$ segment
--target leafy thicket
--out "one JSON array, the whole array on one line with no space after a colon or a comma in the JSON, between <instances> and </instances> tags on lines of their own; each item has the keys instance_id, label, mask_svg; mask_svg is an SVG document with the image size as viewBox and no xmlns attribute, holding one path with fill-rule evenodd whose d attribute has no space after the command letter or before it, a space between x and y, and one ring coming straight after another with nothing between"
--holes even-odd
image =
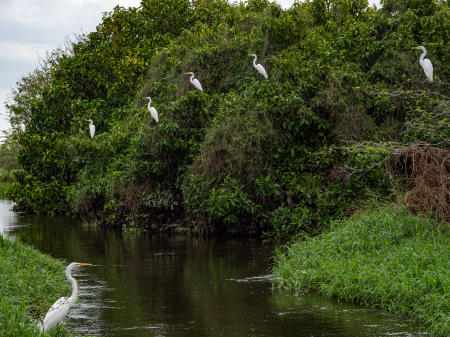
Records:
<instances>
[{"instance_id":1,"label":"leafy thicket","mask_svg":"<svg viewBox=\"0 0 450 337\"><path fill-rule=\"evenodd\" d=\"M17 158L18 148L13 144L3 143L5 144L0 144L0 183L10 182L13 180L12 173L14 170L18 170L20 167L17 162Z\"/></svg>"},{"instance_id":2,"label":"leafy thicket","mask_svg":"<svg viewBox=\"0 0 450 337\"><path fill-rule=\"evenodd\" d=\"M298 3L286 11L266 0L251 0L243 4L229 4L223 0L144 0L138 8L116 8L104 16L96 31L81 37L67 49L52 53L43 67L19 81L8 107L15 130L9 137L20 144L19 161L24 170L17 172L10 194L19 209L36 213L76 213L87 221L100 220L104 225L164 230L182 222L191 229L211 232L292 234L317 231L333 217L343 214L351 203L371 195L389 196L394 184L393 176L399 171L400 180L412 169L406 159L405 166L392 164L392 176L385 168L411 145L420 141L424 147L443 148L440 158L444 166L448 164L449 131L450 13L447 1L388 0L380 11L369 6L366 0L317 0ZM425 45L435 68L435 84L428 83L418 63L419 53L410 49L418 45ZM270 76L267 81L252 68L250 53L255 53ZM145 96L151 96L160 118L158 125L152 120L146 106ZM195 91L184 72L193 71L202 84L205 92ZM86 119L92 119L97 129L96 137L90 139ZM438 215L441 210L436 206L427 210ZM26 132L20 132L20 122L26 123Z\"/></svg>"}]
</instances>

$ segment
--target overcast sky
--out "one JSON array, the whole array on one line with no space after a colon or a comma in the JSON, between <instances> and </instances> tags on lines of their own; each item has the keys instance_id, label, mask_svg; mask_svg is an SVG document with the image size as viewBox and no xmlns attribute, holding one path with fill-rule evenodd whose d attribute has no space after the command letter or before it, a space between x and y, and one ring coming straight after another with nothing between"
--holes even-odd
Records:
<instances>
[{"instance_id":1,"label":"overcast sky","mask_svg":"<svg viewBox=\"0 0 450 337\"><path fill-rule=\"evenodd\" d=\"M116 5L137 7L141 0L0 0L0 141L2 137L2 130L7 130L10 126L6 118L4 103L11 89L20 78L32 71L38 66L38 56L45 56L45 52L53 50L60 46L64 45L66 38L81 33L88 33L95 30L96 25L100 23L103 12L112 10ZM295 0L275 0L285 8L290 7ZM379 4L379 0L373 0L368 2Z\"/></svg>"}]
</instances>

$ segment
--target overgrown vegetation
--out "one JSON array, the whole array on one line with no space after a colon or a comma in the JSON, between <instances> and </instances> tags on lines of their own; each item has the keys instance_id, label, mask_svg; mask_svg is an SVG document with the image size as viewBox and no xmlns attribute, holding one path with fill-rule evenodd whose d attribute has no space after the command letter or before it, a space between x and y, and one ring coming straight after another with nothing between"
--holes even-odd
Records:
<instances>
[{"instance_id":1,"label":"overgrown vegetation","mask_svg":"<svg viewBox=\"0 0 450 337\"><path fill-rule=\"evenodd\" d=\"M9 182L9 183L13 181L13 176L12 172L19 169L20 167L17 161L18 148L13 144L9 143L0 144L0 183L5 183Z\"/></svg>"},{"instance_id":2,"label":"overgrown vegetation","mask_svg":"<svg viewBox=\"0 0 450 337\"><path fill-rule=\"evenodd\" d=\"M18 158L23 170L17 172L9 195L20 210L41 214L75 213L88 222L95 221L107 226L165 231L184 226L193 231L285 236L318 233L334 218L347 214L354 204L369 197L392 198L393 189L407 189L406 200L414 211L430 213L438 219L448 220L448 181L450 49L450 13L447 1L386 0L381 11L368 6L367 0L316 0L297 3L286 11L266 0L250 0L243 4L230 4L223 0L143 0L139 8L116 8L104 16L96 31L79 37L69 48L51 53L42 67L19 81L7 106L14 129L8 139L21 145ZM435 83L428 83L418 63L419 54L410 48L424 44L434 65ZM269 74L266 81L252 68L250 53L256 53ZM146 109L145 96L151 96L161 122L156 125ZM183 72L193 71L205 90L196 92ZM89 138L87 119L92 119L98 130L95 138ZM427 185L437 186L440 181L447 185L443 191ZM20 130L20 123L26 124L26 132Z\"/></svg>"},{"instance_id":3,"label":"overgrown vegetation","mask_svg":"<svg viewBox=\"0 0 450 337\"><path fill-rule=\"evenodd\" d=\"M13 172L21 167L17 164L17 157L18 151L17 146L9 143L5 143L0 145L0 198L5 198L7 190L14 179L13 176Z\"/></svg>"},{"instance_id":4,"label":"overgrown vegetation","mask_svg":"<svg viewBox=\"0 0 450 337\"><path fill-rule=\"evenodd\" d=\"M448 336L450 332L449 319L450 256L448 232L443 232L439 225L428 219L408 215L405 210L392 207L384 207L377 210L360 214L344 221L333 222L330 231L314 238L298 242L288 247L287 251L278 253L274 270L274 278L279 287L294 290L311 290L327 296L337 297L352 302L356 302L376 308L407 314L421 322L431 331L437 335Z\"/></svg>"},{"instance_id":5,"label":"overgrown vegetation","mask_svg":"<svg viewBox=\"0 0 450 337\"><path fill-rule=\"evenodd\" d=\"M0 182L0 198L6 198L6 192L10 184L6 183L4 183Z\"/></svg>"},{"instance_id":6,"label":"overgrown vegetation","mask_svg":"<svg viewBox=\"0 0 450 337\"><path fill-rule=\"evenodd\" d=\"M59 297L70 294L71 290L69 284L65 279L64 266L61 262L54 259L16 241L5 239L0 233L0 335L6 337L70 336L65 328L59 328L45 334L40 334L34 320L44 317L46 312Z\"/></svg>"}]
</instances>

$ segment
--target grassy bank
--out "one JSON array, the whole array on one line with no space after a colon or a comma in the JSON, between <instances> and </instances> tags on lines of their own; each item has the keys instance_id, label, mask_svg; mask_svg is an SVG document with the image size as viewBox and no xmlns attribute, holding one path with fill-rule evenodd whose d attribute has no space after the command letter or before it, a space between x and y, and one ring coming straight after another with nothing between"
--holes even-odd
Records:
<instances>
[{"instance_id":1,"label":"grassy bank","mask_svg":"<svg viewBox=\"0 0 450 337\"><path fill-rule=\"evenodd\" d=\"M39 317L43 317L55 300L64 295L70 294L70 287L63 273L65 267L62 263L27 246L4 238L0 234L0 337L28 337L41 335L33 324L31 320ZM58 336L68 336L67 332L59 330ZM45 336L55 336L57 330Z\"/></svg>"},{"instance_id":2,"label":"grassy bank","mask_svg":"<svg viewBox=\"0 0 450 337\"><path fill-rule=\"evenodd\" d=\"M6 198L6 191L9 185L10 185L9 183L1 182L0 183L0 198Z\"/></svg>"},{"instance_id":3,"label":"grassy bank","mask_svg":"<svg viewBox=\"0 0 450 337\"><path fill-rule=\"evenodd\" d=\"M342 222L335 222L329 231L318 237L304 241L296 242L287 248L287 252L278 254L274 271L279 287L296 291L309 290L348 301L364 304L368 306L405 314L421 322L435 335L450 336L450 267L450 256L448 232L444 232L429 220L408 215L404 210L391 207L386 207L376 211L364 213Z\"/></svg>"}]
</instances>

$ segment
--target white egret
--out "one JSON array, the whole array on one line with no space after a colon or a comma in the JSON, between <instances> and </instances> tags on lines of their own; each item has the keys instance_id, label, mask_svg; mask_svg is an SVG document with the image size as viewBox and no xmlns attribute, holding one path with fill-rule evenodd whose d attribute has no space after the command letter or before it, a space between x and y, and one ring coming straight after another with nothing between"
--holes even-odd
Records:
<instances>
[{"instance_id":1,"label":"white egret","mask_svg":"<svg viewBox=\"0 0 450 337\"><path fill-rule=\"evenodd\" d=\"M192 72L188 72L184 74L189 75L191 75L190 80L190 81L196 88L197 89L201 91L203 91L202 87L199 81L195 78L194 77L194 73Z\"/></svg>"},{"instance_id":2,"label":"white egret","mask_svg":"<svg viewBox=\"0 0 450 337\"><path fill-rule=\"evenodd\" d=\"M72 305L75 303L78 297L78 288L76 280L71 276L71 272L73 268L81 266L91 266L91 264L85 263L81 263L73 262L67 266L66 271L66 276L68 280L72 286L72 293L70 297L62 297L56 301L47 313L42 324L38 325L41 332L48 332L59 324L64 318L67 314Z\"/></svg>"},{"instance_id":3,"label":"white egret","mask_svg":"<svg viewBox=\"0 0 450 337\"><path fill-rule=\"evenodd\" d=\"M151 107L151 103L152 101L151 97L147 97L145 98L149 100L148 105L148 109L152 117L157 123L159 122L157 110L153 107Z\"/></svg>"},{"instance_id":4,"label":"white egret","mask_svg":"<svg viewBox=\"0 0 450 337\"><path fill-rule=\"evenodd\" d=\"M254 57L253 62L253 67L266 79L268 79L268 76L265 69L264 68L261 64L256 64L257 57L256 54L250 54L248 55Z\"/></svg>"},{"instance_id":5,"label":"white egret","mask_svg":"<svg viewBox=\"0 0 450 337\"><path fill-rule=\"evenodd\" d=\"M93 138L95 134L96 128L95 130L95 125L94 125L92 120L90 119L86 121L89 121L90 125L89 123L89 129L91 138Z\"/></svg>"},{"instance_id":6,"label":"white egret","mask_svg":"<svg viewBox=\"0 0 450 337\"><path fill-rule=\"evenodd\" d=\"M419 63L422 67L426 76L430 82L433 82L433 67L431 61L428 59L424 59L427 53L426 49L422 46L418 46L411 49L418 50L422 50L423 52L420 57L419 62Z\"/></svg>"}]
</instances>

